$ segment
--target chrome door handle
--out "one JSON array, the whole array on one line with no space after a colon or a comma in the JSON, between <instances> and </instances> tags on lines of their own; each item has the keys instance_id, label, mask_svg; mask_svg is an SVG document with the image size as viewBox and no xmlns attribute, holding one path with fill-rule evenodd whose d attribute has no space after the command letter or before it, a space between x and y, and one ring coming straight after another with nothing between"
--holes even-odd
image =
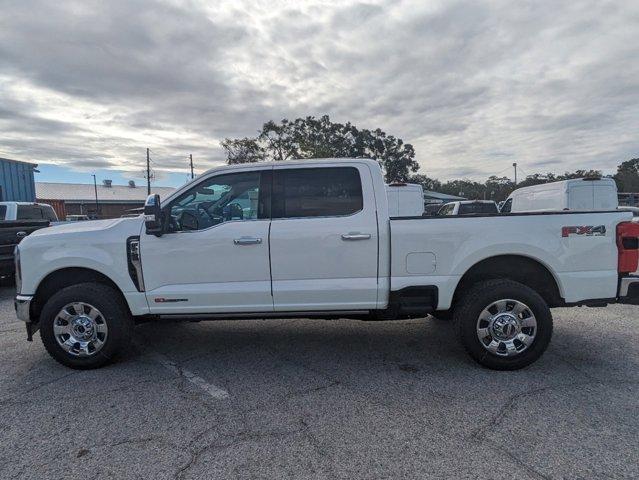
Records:
<instances>
[{"instance_id":1,"label":"chrome door handle","mask_svg":"<svg viewBox=\"0 0 639 480\"><path fill-rule=\"evenodd\" d=\"M16 231L16 236L19 237L23 237L27 236L27 232L23 231L18 231L17 233Z\"/></svg>"},{"instance_id":2,"label":"chrome door handle","mask_svg":"<svg viewBox=\"0 0 639 480\"><path fill-rule=\"evenodd\" d=\"M241 237L239 238L233 240L233 241L235 245L250 245L261 244L262 242L262 238L250 237Z\"/></svg>"},{"instance_id":3,"label":"chrome door handle","mask_svg":"<svg viewBox=\"0 0 639 480\"><path fill-rule=\"evenodd\" d=\"M353 241L370 239L371 238L371 234L356 233L354 232L355 233L342 234L341 236L342 240L347 241Z\"/></svg>"}]
</instances>

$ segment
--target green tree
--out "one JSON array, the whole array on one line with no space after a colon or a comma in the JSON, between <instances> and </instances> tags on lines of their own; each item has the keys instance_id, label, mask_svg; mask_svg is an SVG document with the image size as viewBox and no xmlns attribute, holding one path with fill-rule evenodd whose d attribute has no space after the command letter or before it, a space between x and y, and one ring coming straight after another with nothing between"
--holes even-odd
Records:
<instances>
[{"instance_id":1,"label":"green tree","mask_svg":"<svg viewBox=\"0 0 639 480\"><path fill-rule=\"evenodd\" d=\"M536 185L551 182L557 181L557 177L551 173L542 174L540 173L536 173L531 175L526 176L524 180L517 184L516 188L520 188L528 186Z\"/></svg>"},{"instance_id":2,"label":"green tree","mask_svg":"<svg viewBox=\"0 0 639 480\"><path fill-rule=\"evenodd\" d=\"M617 171L613 178L615 179L617 186L619 192L639 192L639 158L635 158L623 162L617 167Z\"/></svg>"},{"instance_id":3,"label":"green tree","mask_svg":"<svg viewBox=\"0 0 639 480\"><path fill-rule=\"evenodd\" d=\"M602 172L598 170L585 170L577 170L573 172L566 172L562 174L544 173L546 174L537 173L529 175L521 182L517 184L517 188L565 180L578 178L595 177L602 177Z\"/></svg>"},{"instance_id":4,"label":"green tree","mask_svg":"<svg viewBox=\"0 0 639 480\"><path fill-rule=\"evenodd\" d=\"M598 170L594 170L577 170L573 172L566 172L562 175L559 175L555 178L558 180L565 180L579 178L585 178L602 177L602 172Z\"/></svg>"},{"instance_id":5,"label":"green tree","mask_svg":"<svg viewBox=\"0 0 639 480\"><path fill-rule=\"evenodd\" d=\"M441 193L445 193L450 195L461 196L472 200L477 199L483 199L486 191L486 188L485 184L473 181L465 180L451 180L441 185Z\"/></svg>"},{"instance_id":6,"label":"green tree","mask_svg":"<svg viewBox=\"0 0 639 480\"><path fill-rule=\"evenodd\" d=\"M332 122L327 114L318 118L309 116L291 121L285 119L278 123L271 121L265 123L256 138L231 139L227 138L221 142L221 146L225 149L228 163L242 163L269 160L279 161L294 158L371 158L377 160L383 168L387 182L408 180L411 172L415 172L420 168L415 159L415 152L413 146L394 136L388 135L380 129L371 130L359 129L349 122L344 124Z\"/></svg>"},{"instance_id":7,"label":"green tree","mask_svg":"<svg viewBox=\"0 0 639 480\"><path fill-rule=\"evenodd\" d=\"M265 159L265 154L264 150L260 145L257 140L245 137L241 139L226 139L221 142L221 146L225 149L227 156L227 163L231 164L250 163L260 161Z\"/></svg>"},{"instance_id":8,"label":"green tree","mask_svg":"<svg viewBox=\"0 0 639 480\"><path fill-rule=\"evenodd\" d=\"M439 180L430 178L425 175L420 174L416 174L409 177L408 182L417 184L421 185L424 190L435 191L440 191L442 187L442 183Z\"/></svg>"},{"instance_id":9,"label":"green tree","mask_svg":"<svg viewBox=\"0 0 639 480\"><path fill-rule=\"evenodd\" d=\"M507 177L490 176L485 183L485 191L486 199L498 201L506 199L511 192L516 188L514 182Z\"/></svg>"},{"instance_id":10,"label":"green tree","mask_svg":"<svg viewBox=\"0 0 639 480\"><path fill-rule=\"evenodd\" d=\"M284 118L280 124L270 121L266 122L263 126L255 142L263 146L264 152L270 159L280 161L300 157L299 148L297 143L295 125Z\"/></svg>"}]
</instances>

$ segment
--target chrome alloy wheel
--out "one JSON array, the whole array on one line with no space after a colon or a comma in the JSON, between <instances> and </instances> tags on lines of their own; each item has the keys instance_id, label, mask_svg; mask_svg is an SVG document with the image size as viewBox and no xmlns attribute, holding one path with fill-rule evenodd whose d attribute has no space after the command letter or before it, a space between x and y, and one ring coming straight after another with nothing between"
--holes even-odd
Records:
<instances>
[{"instance_id":1,"label":"chrome alloy wheel","mask_svg":"<svg viewBox=\"0 0 639 480\"><path fill-rule=\"evenodd\" d=\"M537 322L532 310L525 304L515 299L501 299L492 303L481 312L478 319L476 329L478 339L484 348L493 354L505 357L515 356L526 350L533 342L537 333Z\"/></svg>"},{"instance_id":2,"label":"chrome alloy wheel","mask_svg":"<svg viewBox=\"0 0 639 480\"><path fill-rule=\"evenodd\" d=\"M98 309L89 304L81 302L74 302L64 306L56 316L53 323L54 335L58 344L68 353L74 356L84 357L91 356L99 352L106 342L108 332L108 328L104 317Z\"/></svg>"}]
</instances>

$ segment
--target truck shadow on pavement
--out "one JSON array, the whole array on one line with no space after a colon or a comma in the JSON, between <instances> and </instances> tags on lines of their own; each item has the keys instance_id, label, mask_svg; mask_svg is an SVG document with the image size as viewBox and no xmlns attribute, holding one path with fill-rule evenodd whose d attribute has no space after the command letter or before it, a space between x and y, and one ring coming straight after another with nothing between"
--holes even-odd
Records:
<instances>
[{"instance_id":1,"label":"truck shadow on pavement","mask_svg":"<svg viewBox=\"0 0 639 480\"><path fill-rule=\"evenodd\" d=\"M456 339L451 323L428 318L381 322L368 322L353 320L320 320L310 319L205 321L197 323L164 321L142 324L135 328L135 343L141 348L124 361L136 361L136 357L150 351L165 355L177 364L192 364L199 368L240 372L246 368L254 372L263 369L271 370L278 364L284 372L297 368L336 373L364 371L383 371L385 375L428 374L448 375L473 372L477 375L518 375L517 372L493 372L481 367L468 357ZM544 371L550 374L574 374L593 375L634 368L636 356L622 358L610 353L629 340L623 333L609 331L606 338L593 337L563 325L556 329L556 335L545 355L537 362L524 371Z\"/></svg>"}]
</instances>

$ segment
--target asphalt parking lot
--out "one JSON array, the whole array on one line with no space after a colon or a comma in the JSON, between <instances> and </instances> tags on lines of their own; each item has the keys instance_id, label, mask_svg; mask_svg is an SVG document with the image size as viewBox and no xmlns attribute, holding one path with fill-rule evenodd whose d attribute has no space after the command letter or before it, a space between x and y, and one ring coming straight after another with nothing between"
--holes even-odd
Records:
<instances>
[{"instance_id":1,"label":"asphalt parking lot","mask_svg":"<svg viewBox=\"0 0 639 480\"><path fill-rule=\"evenodd\" d=\"M639 478L639 307L615 305L606 309L555 309L555 336L547 353L533 366L519 372L493 372L475 365L456 343L450 325L432 318L393 322L286 320L143 324L136 328L134 347L119 363L95 371L74 371L58 365L45 351L38 336L27 344L23 324L14 318L11 287L0 289L0 478L138 478L169 479L216 478L491 478L546 479Z\"/></svg>"}]
</instances>

